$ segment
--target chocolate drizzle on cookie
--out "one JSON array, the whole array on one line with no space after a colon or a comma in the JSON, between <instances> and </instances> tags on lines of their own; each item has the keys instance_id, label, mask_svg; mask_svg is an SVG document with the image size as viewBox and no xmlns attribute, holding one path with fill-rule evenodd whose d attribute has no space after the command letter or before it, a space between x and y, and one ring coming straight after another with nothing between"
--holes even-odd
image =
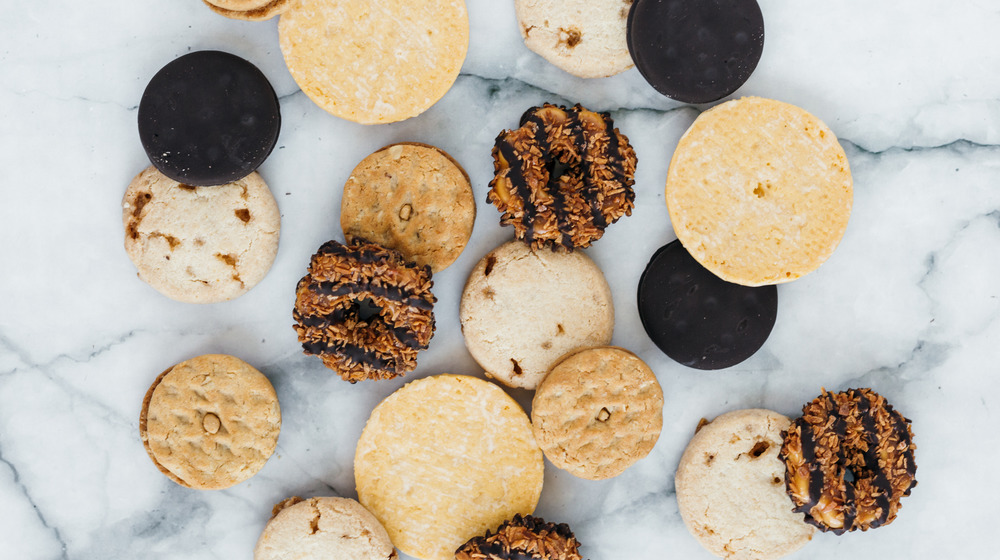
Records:
<instances>
[{"instance_id":1,"label":"chocolate drizzle on cookie","mask_svg":"<svg viewBox=\"0 0 1000 560\"><path fill-rule=\"evenodd\" d=\"M416 368L416 355L419 350L426 349L434 331L433 305L436 300L431 291L431 272L429 266L419 267L407 261L397 252L355 237L347 247L333 240L324 244L312 258L308 274L298 283L294 313L295 328L305 353L320 356L325 365L352 383L366 379L388 379L402 375ZM366 304L378 309L369 316L363 311Z\"/></svg>"},{"instance_id":2,"label":"chocolate drizzle on cookie","mask_svg":"<svg viewBox=\"0 0 1000 560\"><path fill-rule=\"evenodd\" d=\"M582 560L578 551L579 545L568 525L549 523L537 517L516 514L512 520L506 521L498 528L495 535L487 531L486 535L472 538L456 551L455 560Z\"/></svg>"},{"instance_id":3,"label":"chocolate drizzle on cookie","mask_svg":"<svg viewBox=\"0 0 1000 560\"><path fill-rule=\"evenodd\" d=\"M520 128L503 132L497 137L493 151L495 172L487 198L502 213L501 224L514 226L516 236L536 249L545 246L570 250L586 247L601 237L606 226L631 213L634 203L634 179L636 156L626 137L617 130L609 114L592 112L578 105L568 108L547 104L527 110L520 120Z\"/></svg>"}]
</instances>

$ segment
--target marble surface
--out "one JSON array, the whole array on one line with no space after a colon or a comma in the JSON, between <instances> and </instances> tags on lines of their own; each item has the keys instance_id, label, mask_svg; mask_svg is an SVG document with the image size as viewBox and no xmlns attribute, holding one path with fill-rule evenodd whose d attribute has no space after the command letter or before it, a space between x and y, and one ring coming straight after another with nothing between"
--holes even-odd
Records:
<instances>
[{"instance_id":1,"label":"marble surface","mask_svg":"<svg viewBox=\"0 0 1000 560\"><path fill-rule=\"evenodd\" d=\"M328 238L342 239L338 217L342 186L353 166L372 150L395 141L419 141L443 147L465 166L473 181L479 212L472 241L456 263L436 277L438 331L412 379L443 372L483 375L464 347L458 324L459 295L467 274L482 255L512 236L485 201L493 139L528 107L548 100L610 111L639 154L635 214L613 226L588 253L603 268L614 293L617 323L613 343L636 351L655 371L665 391L664 430L652 454L615 479L589 483L548 466L538 515L571 524L590 559L708 558L678 518L672 475L698 420L737 408L765 407L793 416L824 387L835 390L864 385L878 390L914 422L919 484L892 525L863 534L820 535L792 558L991 558L997 488L1000 331L1000 6L995 0L761 1L767 28L763 58L740 94L772 97L804 107L824 120L840 137L855 176L854 211L843 243L823 268L781 288L778 322L766 346L746 363L718 373L689 370L665 358L642 331L635 306L636 283L652 251L674 238L662 194L667 164L679 137L702 109L661 98L633 69L614 78L585 81L564 74L522 46L510 0L468 0L472 42L461 75L449 93L427 113L401 123L366 128L325 114L299 91L282 63L275 22L243 23L216 16L196 0L55 2L51 0L5 0L0 27L0 451L0 558L248 558L274 503L292 494L355 496L352 461L356 441L372 407L407 380L347 385L300 351L291 326L293 287L316 248ZM119 202L129 180L148 164L136 133L136 105L147 81L166 61L198 49L222 49L249 59L264 71L280 96L283 125L278 147L262 169L284 217L280 250L270 274L250 293L232 302L201 306L172 302L139 281L123 249ZM156 374L177 361L210 351L236 354L266 372L277 389L285 419L277 452L256 477L227 491L201 492L182 488L163 477L147 458L137 434L141 399ZM527 405L530 394L515 390L514 396Z\"/></svg>"}]
</instances>

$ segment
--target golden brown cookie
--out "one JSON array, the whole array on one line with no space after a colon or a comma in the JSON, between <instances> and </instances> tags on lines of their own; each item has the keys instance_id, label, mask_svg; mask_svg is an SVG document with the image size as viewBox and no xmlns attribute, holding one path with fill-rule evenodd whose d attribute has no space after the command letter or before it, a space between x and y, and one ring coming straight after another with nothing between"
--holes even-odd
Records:
<instances>
[{"instance_id":1,"label":"golden brown cookie","mask_svg":"<svg viewBox=\"0 0 1000 560\"><path fill-rule=\"evenodd\" d=\"M598 480L616 476L650 452L658 439L662 425L663 394L655 375L641 359L624 349L613 347L599 347L582 350L571 354L555 365L536 390L532 404L532 426L537 441L546 456L554 465L582 478Z\"/></svg>"},{"instance_id":2,"label":"golden brown cookie","mask_svg":"<svg viewBox=\"0 0 1000 560\"><path fill-rule=\"evenodd\" d=\"M144 447L154 463L168 478L184 486L199 489L217 489L228 488L249 478L262 468L275 449L281 425L280 409L274 389L266 377L244 361L230 355L213 354L199 356L172 366L156 378L145 396L140 417L140 434Z\"/></svg>"},{"instance_id":3,"label":"golden brown cookie","mask_svg":"<svg viewBox=\"0 0 1000 560\"><path fill-rule=\"evenodd\" d=\"M245 2L235 2L231 0L202 0L208 7L218 14L233 19L248 21L263 21L274 17L288 10L293 4L293 0L249 0Z\"/></svg>"},{"instance_id":4,"label":"golden brown cookie","mask_svg":"<svg viewBox=\"0 0 1000 560\"><path fill-rule=\"evenodd\" d=\"M468 175L450 155L436 147L417 143L400 143L384 147L368 156L355 167L344 187L341 211L341 225L347 238L360 237L398 251L405 257L420 266L429 265L434 273L444 270L460 255L471 235L476 213L475 201Z\"/></svg>"},{"instance_id":5,"label":"golden brown cookie","mask_svg":"<svg viewBox=\"0 0 1000 560\"><path fill-rule=\"evenodd\" d=\"M472 537L493 529L516 514L531 514L539 499L543 478L543 459L532 434L529 420L519 405L498 386L478 378L444 374L415 381L394 392L374 409L358 442L354 465L359 501L374 514L385 527L393 543L404 553L426 560L453 560L456 549Z\"/></svg>"},{"instance_id":6,"label":"golden brown cookie","mask_svg":"<svg viewBox=\"0 0 1000 560\"><path fill-rule=\"evenodd\" d=\"M583 560L578 550L580 546L568 525L551 523L539 518L517 514L513 519L506 521L492 534L488 530L485 536L478 536L468 541L455 552L455 560L512 560L519 559L542 560Z\"/></svg>"},{"instance_id":7,"label":"golden brown cookie","mask_svg":"<svg viewBox=\"0 0 1000 560\"><path fill-rule=\"evenodd\" d=\"M318 105L333 115L363 124L389 123L407 119L425 111L445 94L457 78L468 49L469 24L464 0L386 0L378 2L367 0L299 0L279 19L279 43L290 72L304 93Z\"/></svg>"},{"instance_id":8,"label":"golden brown cookie","mask_svg":"<svg viewBox=\"0 0 1000 560\"><path fill-rule=\"evenodd\" d=\"M833 253L847 226L852 204L852 180L847 158L835 135L822 121L800 108L774 100L750 97L723 103L701 114L680 140L671 160L665 191L670 218L680 242L698 262L724 280L749 286L775 284L794 280L818 268Z\"/></svg>"}]
</instances>

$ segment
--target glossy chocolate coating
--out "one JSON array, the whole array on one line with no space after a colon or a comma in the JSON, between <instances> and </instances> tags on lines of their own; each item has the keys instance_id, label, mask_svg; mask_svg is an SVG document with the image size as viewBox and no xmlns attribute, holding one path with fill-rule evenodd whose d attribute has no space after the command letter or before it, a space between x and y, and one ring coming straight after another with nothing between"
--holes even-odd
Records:
<instances>
[{"instance_id":1,"label":"glossy chocolate coating","mask_svg":"<svg viewBox=\"0 0 1000 560\"><path fill-rule=\"evenodd\" d=\"M165 175L181 183L194 186L222 185L241 179L255 170L271 152L277 140L280 127L279 105L275 92L262 72L249 62L232 54L216 51L198 51L178 58L164 66L150 81L143 94L138 111L138 123L140 140L152 164Z\"/></svg>"},{"instance_id":2,"label":"glossy chocolate coating","mask_svg":"<svg viewBox=\"0 0 1000 560\"><path fill-rule=\"evenodd\" d=\"M756 0L635 0L630 11L627 24L627 42L630 53L641 74L659 93L686 103L710 103L733 93L749 78L761 56L764 39L763 17Z\"/></svg>"},{"instance_id":3,"label":"glossy chocolate coating","mask_svg":"<svg viewBox=\"0 0 1000 560\"><path fill-rule=\"evenodd\" d=\"M748 287L721 280L694 260L677 240L659 249L652 257L640 279L638 291L639 314L646 332L657 346L672 359L689 367L706 370L722 369L738 364L752 355L764 344L774 326L777 310L777 290L775 286Z\"/></svg>"}]
</instances>

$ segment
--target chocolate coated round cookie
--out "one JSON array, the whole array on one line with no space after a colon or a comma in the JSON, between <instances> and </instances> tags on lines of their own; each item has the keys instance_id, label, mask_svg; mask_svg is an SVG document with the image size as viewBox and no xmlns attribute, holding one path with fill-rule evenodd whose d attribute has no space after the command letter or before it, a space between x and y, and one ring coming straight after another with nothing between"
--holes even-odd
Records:
<instances>
[{"instance_id":1,"label":"chocolate coated round cookie","mask_svg":"<svg viewBox=\"0 0 1000 560\"><path fill-rule=\"evenodd\" d=\"M197 51L178 58L164 66L151 80L144 91L138 110L138 128L141 142L153 165L166 176L181 183L193 186L209 186L230 183L251 174L267 157L276 143L280 127L279 101L265 75L251 63L235 55L218 51Z\"/></svg>"},{"instance_id":2,"label":"chocolate coated round cookie","mask_svg":"<svg viewBox=\"0 0 1000 560\"><path fill-rule=\"evenodd\" d=\"M655 253L641 276L638 291L638 305L640 318L647 333L656 345L671 358L686 366L706 370L722 369L738 364L752 355L764 344L774 326L777 310L777 290L775 286L746 287L721 280L695 261L677 240L661 248Z\"/></svg>"},{"instance_id":3,"label":"chocolate coated round cookie","mask_svg":"<svg viewBox=\"0 0 1000 560\"><path fill-rule=\"evenodd\" d=\"M764 38L763 18L756 0L636 0L632 5L627 24L627 44L632 57L641 74L659 93L686 103L708 103L722 98L734 92L749 78L761 56Z\"/></svg>"}]
</instances>

